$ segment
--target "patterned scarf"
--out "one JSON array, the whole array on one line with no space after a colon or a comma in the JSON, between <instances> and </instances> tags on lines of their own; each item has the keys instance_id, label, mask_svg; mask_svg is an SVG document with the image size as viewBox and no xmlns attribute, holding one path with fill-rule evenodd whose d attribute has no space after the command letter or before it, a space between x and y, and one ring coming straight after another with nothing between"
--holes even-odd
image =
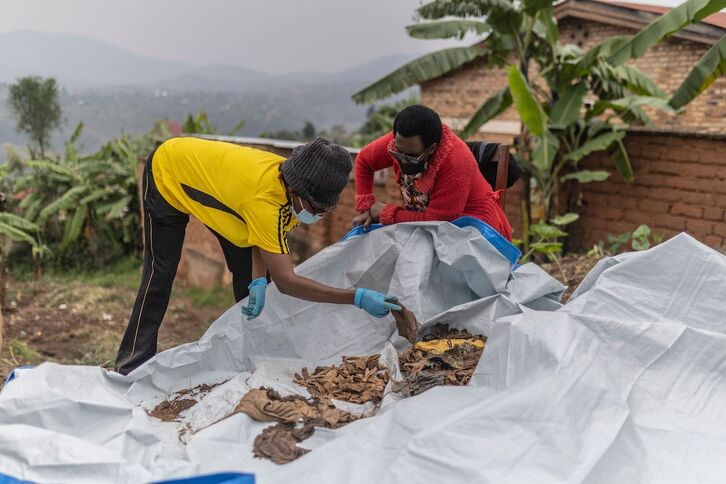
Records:
<instances>
[{"instance_id":1,"label":"patterned scarf","mask_svg":"<svg viewBox=\"0 0 726 484\"><path fill-rule=\"evenodd\" d=\"M414 181L421 175L409 175L401 174L399 182L400 184L400 188L405 208L408 210L423 212L427 209L429 202L429 194L419 191L415 186Z\"/></svg>"}]
</instances>

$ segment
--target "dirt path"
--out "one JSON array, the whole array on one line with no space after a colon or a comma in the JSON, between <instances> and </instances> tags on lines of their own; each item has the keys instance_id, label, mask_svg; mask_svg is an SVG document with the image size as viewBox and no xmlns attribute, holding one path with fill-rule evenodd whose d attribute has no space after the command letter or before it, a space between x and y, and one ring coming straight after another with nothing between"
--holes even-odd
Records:
<instances>
[{"instance_id":1,"label":"dirt path","mask_svg":"<svg viewBox=\"0 0 726 484\"><path fill-rule=\"evenodd\" d=\"M120 340L126 327L136 293L139 275L136 271L113 277L45 277L39 281L10 281L5 309L4 345L0 350L0 384L14 367L22 365L35 365L47 360L68 364L98 365L112 367ZM219 289L210 291L175 288L172 298L159 334L159 351L184 343L198 340L212 322L218 318L233 302L232 290Z\"/></svg>"}]
</instances>

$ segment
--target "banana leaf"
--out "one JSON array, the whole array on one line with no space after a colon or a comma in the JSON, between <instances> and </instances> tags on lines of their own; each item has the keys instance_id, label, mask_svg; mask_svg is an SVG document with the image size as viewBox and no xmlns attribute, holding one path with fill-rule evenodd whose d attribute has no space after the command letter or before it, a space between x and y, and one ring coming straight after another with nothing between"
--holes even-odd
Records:
<instances>
[{"instance_id":1,"label":"banana leaf","mask_svg":"<svg viewBox=\"0 0 726 484\"><path fill-rule=\"evenodd\" d=\"M508 79L511 96L523 123L532 134L536 136L543 136L545 132L548 119L540 104L531 92L527 83L519 68L515 65L511 65L508 70Z\"/></svg>"},{"instance_id":2,"label":"banana leaf","mask_svg":"<svg viewBox=\"0 0 726 484\"><path fill-rule=\"evenodd\" d=\"M479 109L460 133L460 135L463 139L467 139L479 130L479 128L487 122L500 114L513 104L512 98L508 87L503 89L487 100Z\"/></svg>"},{"instance_id":3,"label":"banana leaf","mask_svg":"<svg viewBox=\"0 0 726 484\"><path fill-rule=\"evenodd\" d=\"M615 163L616 168L619 173L626 182L631 182L634 180L634 176L629 156L621 139L612 145L611 152L611 156Z\"/></svg>"},{"instance_id":4,"label":"banana leaf","mask_svg":"<svg viewBox=\"0 0 726 484\"><path fill-rule=\"evenodd\" d=\"M701 93L711 86L715 80L726 73L726 36L724 36L708 50L692 69L686 78L673 95L669 103L675 109L681 108L685 106Z\"/></svg>"},{"instance_id":5,"label":"banana leaf","mask_svg":"<svg viewBox=\"0 0 726 484\"><path fill-rule=\"evenodd\" d=\"M615 67L614 71L620 80L624 82L628 90L638 95L666 98L668 94L662 89L649 77L643 72L634 66L626 64Z\"/></svg>"},{"instance_id":6,"label":"banana leaf","mask_svg":"<svg viewBox=\"0 0 726 484\"><path fill-rule=\"evenodd\" d=\"M588 170L582 170L576 172L565 175L560 178L560 181L576 180L580 183L584 183L599 182L607 180L611 175L607 171L599 170L594 171Z\"/></svg>"},{"instance_id":7,"label":"banana leaf","mask_svg":"<svg viewBox=\"0 0 726 484\"><path fill-rule=\"evenodd\" d=\"M425 23L414 24L406 27L408 34L412 37L422 39L439 39L454 38L461 39L467 34L471 32L478 34L483 34L491 31L491 26L485 22L477 20L472 20L461 19L457 20L443 20Z\"/></svg>"},{"instance_id":8,"label":"banana leaf","mask_svg":"<svg viewBox=\"0 0 726 484\"><path fill-rule=\"evenodd\" d=\"M625 131L617 130L601 135L584 143L578 148L568 153L564 157L565 160L573 163L576 163L591 153L607 149L614 143L623 139L625 135Z\"/></svg>"},{"instance_id":9,"label":"banana leaf","mask_svg":"<svg viewBox=\"0 0 726 484\"><path fill-rule=\"evenodd\" d=\"M37 245L37 241L34 237L23 230L0 221L0 235L5 236L12 240L16 242L26 242L32 245Z\"/></svg>"},{"instance_id":10,"label":"banana leaf","mask_svg":"<svg viewBox=\"0 0 726 484\"><path fill-rule=\"evenodd\" d=\"M430 20L434 20L449 16L456 17L481 17L485 16L495 7L502 9L514 9L512 3L506 0L434 0L418 8L417 13L419 18Z\"/></svg>"},{"instance_id":11,"label":"banana leaf","mask_svg":"<svg viewBox=\"0 0 726 484\"><path fill-rule=\"evenodd\" d=\"M78 240L86 220L88 213L88 205L79 205L70 218L65 223L63 237L61 243L61 250L64 251L68 249L74 243Z\"/></svg>"},{"instance_id":12,"label":"banana leaf","mask_svg":"<svg viewBox=\"0 0 726 484\"><path fill-rule=\"evenodd\" d=\"M584 98L588 91L588 86L582 82L575 85L569 85L563 90L560 97L554 106L551 113L551 123L552 125L563 129L577 121L580 110L582 107Z\"/></svg>"},{"instance_id":13,"label":"banana leaf","mask_svg":"<svg viewBox=\"0 0 726 484\"><path fill-rule=\"evenodd\" d=\"M5 212L0 214L0 222L17 228L25 231L36 232L39 230L38 226L25 218L22 217L15 214Z\"/></svg>"},{"instance_id":14,"label":"banana leaf","mask_svg":"<svg viewBox=\"0 0 726 484\"><path fill-rule=\"evenodd\" d=\"M84 185L80 185L72 188L66 192L59 198L52 202L41 210L38 218L38 222L41 226L46 221L48 217L62 210L67 209L75 205L78 200L88 189L88 187Z\"/></svg>"},{"instance_id":15,"label":"banana leaf","mask_svg":"<svg viewBox=\"0 0 726 484\"><path fill-rule=\"evenodd\" d=\"M489 53L488 49L477 47L455 47L428 54L411 61L353 95L354 101L358 103L366 103L381 99L402 91L413 85L441 76L475 59L483 57Z\"/></svg>"},{"instance_id":16,"label":"banana leaf","mask_svg":"<svg viewBox=\"0 0 726 484\"><path fill-rule=\"evenodd\" d=\"M660 16L632 37L632 39L615 49L609 57L609 61L614 65L620 65L630 59L639 57L654 45L692 24L698 22L708 16L726 7L726 0L688 0Z\"/></svg>"}]
</instances>

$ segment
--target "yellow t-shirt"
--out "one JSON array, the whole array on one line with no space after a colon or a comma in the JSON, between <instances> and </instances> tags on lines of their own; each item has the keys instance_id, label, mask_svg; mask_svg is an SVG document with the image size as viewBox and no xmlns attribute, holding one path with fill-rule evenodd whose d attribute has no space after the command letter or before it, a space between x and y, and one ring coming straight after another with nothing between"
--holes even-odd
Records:
<instances>
[{"instance_id":1,"label":"yellow t-shirt","mask_svg":"<svg viewBox=\"0 0 726 484\"><path fill-rule=\"evenodd\" d=\"M152 164L153 177L159 191L166 201L178 210L193 216L234 244L240 247L256 246L271 253L289 253L287 234L297 223L296 218L292 215L285 187L280 177L279 166L285 159L273 153L224 142L185 137L168 139L155 152Z\"/></svg>"}]
</instances>

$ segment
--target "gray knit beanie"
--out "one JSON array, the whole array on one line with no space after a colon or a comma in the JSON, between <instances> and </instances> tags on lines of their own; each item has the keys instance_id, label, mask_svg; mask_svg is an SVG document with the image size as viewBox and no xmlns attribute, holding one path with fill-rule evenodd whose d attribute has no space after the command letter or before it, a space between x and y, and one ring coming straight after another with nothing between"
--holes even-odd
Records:
<instances>
[{"instance_id":1,"label":"gray knit beanie","mask_svg":"<svg viewBox=\"0 0 726 484\"><path fill-rule=\"evenodd\" d=\"M337 204L340 194L347 184L349 179L349 175L353 165L350 153L344 148L325 138L317 138L313 142L295 147L289 158L282 163L281 170L286 183L294 189L298 194L322 208L328 208Z\"/></svg>"}]
</instances>

